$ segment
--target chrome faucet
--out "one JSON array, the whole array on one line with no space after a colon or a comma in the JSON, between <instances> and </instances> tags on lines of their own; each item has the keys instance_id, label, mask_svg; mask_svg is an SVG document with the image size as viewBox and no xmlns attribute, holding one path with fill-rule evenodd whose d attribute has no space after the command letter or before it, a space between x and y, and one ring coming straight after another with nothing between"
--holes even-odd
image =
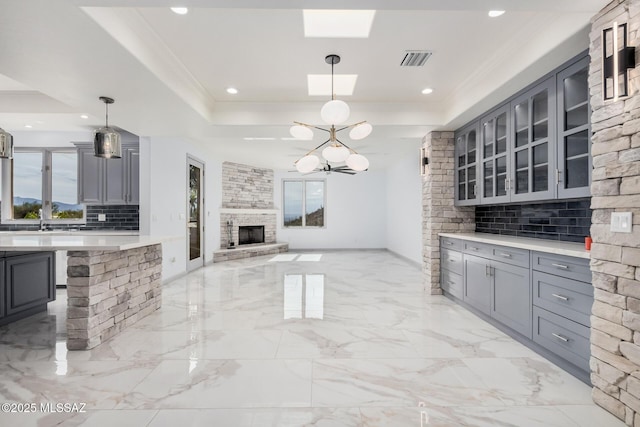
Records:
<instances>
[{"instance_id":1,"label":"chrome faucet","mask_svg":"<svg viewBox=\"0 0 640 427\"><path fill-rule=\"evenodd\" d=\"M41 209L40 208L38 212L39 224L39 230L41 231L45 231L46 229L46 225L44 221L43 214L43 210Z\"/></svg>"}]
</instances>

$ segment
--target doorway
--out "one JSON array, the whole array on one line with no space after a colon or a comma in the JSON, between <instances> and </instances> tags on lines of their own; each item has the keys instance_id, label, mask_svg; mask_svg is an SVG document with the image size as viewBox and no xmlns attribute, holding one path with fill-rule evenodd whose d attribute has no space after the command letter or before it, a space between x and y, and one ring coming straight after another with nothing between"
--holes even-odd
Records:
<instances>
[{"instance_id":1,"label":"doorway","mask_svg":"<svg viewBox=\"0 0 640 427\"><path fill-rule=\"evenodd\" d=\"M187 272L202 267L204 264L204 196L204 163L188 155L187 160L187 210L188 214L187 229Z\"/></svg>"}]
</instances>

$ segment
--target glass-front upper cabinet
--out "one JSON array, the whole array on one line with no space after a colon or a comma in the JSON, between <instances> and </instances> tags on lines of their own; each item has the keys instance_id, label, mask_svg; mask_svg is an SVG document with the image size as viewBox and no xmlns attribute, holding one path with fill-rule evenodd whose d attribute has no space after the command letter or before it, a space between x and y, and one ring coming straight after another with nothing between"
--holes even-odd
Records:
<instances>
[{"instance_id":1,"label":"glass-front upper cabinet","mask_svg":"<svg viewBox=\"0 0 640 427\"><path fill-rule=\"evenodd\" d=\"M493 203L508 202L510 197L509 192L509 174L510 166L508 161L509 143L508 139L510 126L509 121L509 105L507 104L489 113L480 122L481 152L480 168L481 186L481 197L482 203Z\"/></svg>"},{"instance_id":2,"label":"glass-front upper cabinet","mask_svg":"<svg viewBox=\"0 0 640 427\"><path fill-rule=\"evenodd\" d=\"M512 132L511 163L513 169L510 174L508 185L511 195L510 201L526 201L550 199L555 197L555 146L553 138L556 126L555 78L551 77L515 99L511 103Z\"/></svg>"},{"instance_id":3,"label":"glass-front upper cabinet","mask_svg":"<svg viewBox=\"0 0 640 427\"><path fill-rule=\"evenodd\" d=\"M559 117L557 142L558 146L558 170L557 175L558 197L563 198L590 196L590 189L592 162L590 153L591 139L588 76L589 58L584 58L557 74L557 88Z\"/></svg>"},{"instance_id":4,"label":"glass-front upper cabinet","mask_svg":"<svg viewBox=\"0 0 640 427\"><path fill-rule=\"evenodd\" d=\"M475 122L457 132L455 139L455 166L456 174L455 179L456 183L455 188L455 204L458 206L473 205L478 204L479 195L478 176L478 123Z\"/></svg>"}]
</instances>

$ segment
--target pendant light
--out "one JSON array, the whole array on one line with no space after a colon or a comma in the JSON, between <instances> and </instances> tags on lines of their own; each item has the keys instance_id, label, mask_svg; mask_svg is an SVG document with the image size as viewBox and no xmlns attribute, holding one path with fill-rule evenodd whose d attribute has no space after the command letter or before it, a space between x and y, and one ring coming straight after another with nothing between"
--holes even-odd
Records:
<instances>
[{"instance_id":1,"label":"pendant light","mask_svg":"<svg viewBox=\"0 0 640 427\"><path fill-rule=\"evenodd\" d=\"M106 121L105 127L96 129L94 136L94 154L96 157L100 157L108 159L113 158L121 158L122 156L121 141L120 134L108 125L108 105L114 103L114 99L103 96L98 98L105 103Z\"/></svg>"},{"instance_id":2,"label":"pendant light","mask_svg":"<svg viewBox=\"0 0 640 427\"><path fill-rule=\"evenodd\" d=\"M14 150L13 147L13 136L9 133L0 128L0 158L8 159L12 159Z\"/></svg>"},{"instance_id":3,"label":"pendant light","mask_svg":"<svg viewBox=\"0 0 640 427\"><path fill-rule=\"evenodd\" d=\"M353 140L360 140L366 138L372 131L372 126L365 121L336 128L335 124L340 125L348 120L350 115L350 108L346 102L335 99L334 86L334 66L339 63L341 59L338 55L333 54L325 57L325 62L331 65L331 100L325 103L321 109L320 115L323 121L330 126L329 129L300 122L294 122L294 126L290 127L290 133L294 138L302 140L311 140L313 136L313 129L321 130L329 133L329 139L324 142L294 163L299 173L311 173L320 163L320 159L313 153L323 147L322 156L328 162L340 163L345 162L347 167L357 172L369 169L369 162L367 158L349 147L337 138L337 133L350 128L349 137Z\"/></svg>"}]
</instances>

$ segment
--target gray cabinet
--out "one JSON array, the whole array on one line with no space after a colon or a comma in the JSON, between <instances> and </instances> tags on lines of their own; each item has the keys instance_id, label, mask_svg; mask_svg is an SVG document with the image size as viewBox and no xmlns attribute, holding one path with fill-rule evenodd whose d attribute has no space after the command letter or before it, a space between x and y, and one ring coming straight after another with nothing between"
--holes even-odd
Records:
<instances>
[{"instance_id":1,"label":"gray cabinet","mask_svg":"<svg viewBox=\"0 0 640 427\"><path fill-rule=\"evenodd\" d=\"M110 205L139 204L139 147L132 145L123 145L123 157L119 159L106 159L95 157L92 144L76 144L78 148L78 198L81 203L88 204Z\"/></svg>"},{"instance_id":2,"label":"gray cabinet","mask_svg":"<svg viewBox=\"0 0 640 427\"><path fill-rule=\"evenodd\" d=\"M553 181L555 170L555 136L554 132L556 125L555 79L551 77L518 97L511 102L512 123L511 156L510 163L513 167L509 181L510 201L526 201L551 199L555 197L555 185Z\"/></svg>"},{"instance_id":3,"label":"gray cabinet","mask_svg":"<svg viewBox=\"0 0 640 427\"><path fill-rule=\"evenodd\" d=\"M521 202L573 198L590 196L591 169L592 163L590 150L591 142L590 115L588 84L588 69L589 59L585 53L564 65L482 117L456 132L455 149L455 202L456 206ZM470 152L470 145L476 149Z\"/></svg>"},{"instance_id":4,"label":"gray cabinet","mask_svg":"<svg viewBox=\"0 0 640 427\"><path fill-rule=\"evenodd\" d=\"M509 135L510 131L509 120L509 105L507 104L495 110L480 120L481 150L481 195L480 199L482 204L508 202L510 198L509 187L509 176L511 167L509 163L510 141Z\"/></svg>"},{"instance_id":5,"label":"gray cabinet","mask_svg":"<svg viewBox=\"0 0 640 427\"><path fill-rule=\"evenodd\" d=\"M55 257L54 252L18 253L7 252L0 260L0 295L0 324L5 324L47 309L46 304L55 299Z\"/></svg>"},{"instance_id":6,"label":"gray cabinet","mask_svg":"<svg viewBox=\"0 0 640 427\"><path fill-rule=\"evenodd\" d=\"M455 138L455 160L456 180L455 195L456 205L463 206L477 204L480 197L478 181L478 123L475 122L457 132Z\"/></svg>"},{"instance_id":7,"label":"gray cabinet","mask_svg":"<svg viewBox=\"0 0 640 427\"><path fill-rule=\"evenodd\" d=\"M445 295L452 296L500 328L589 384L589 349L590 319L593 296L589 260L585 259L480 242L462 238L441 237L441 286Z\"/></svg>"},{"instance_id":8,"label":"gray cabinet","mask_svg":"<svg viewBox=\"0 0 640 427\"><path fill-rule=\"evenodd\" d=\"M558 126L557 143L558 173L557 178L559 198L589 197L592 166L591 149L591 136L588 76L589 57L583 59L561 71L557 77L557 86L559 119Z\"/></svg>"}]
</instances>

